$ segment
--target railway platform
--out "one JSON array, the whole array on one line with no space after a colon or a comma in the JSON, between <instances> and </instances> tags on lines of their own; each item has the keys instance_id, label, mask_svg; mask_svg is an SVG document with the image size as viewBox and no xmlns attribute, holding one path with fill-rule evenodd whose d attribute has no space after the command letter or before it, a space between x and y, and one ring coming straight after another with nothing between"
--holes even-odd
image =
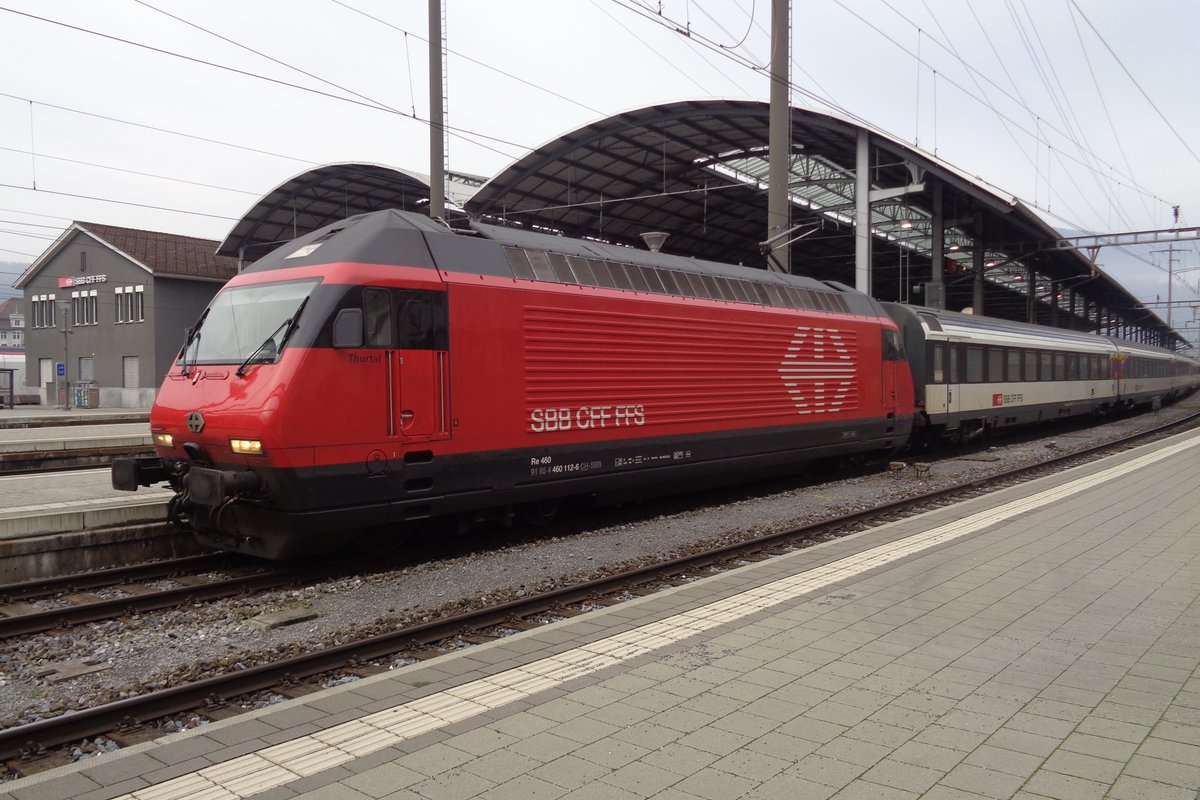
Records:
<instances>
[{"instance_id":1,"label":"railway platform","mask_svg":"<svg viewBox=\"0 0 1200 800\"><path fill-rule=\"evenodd\" d=\"M855 798L1194 798L1200 786L1200 433L1187 433L1072 470L477 646L0 786L0 800L95 800L452 798Z\"/></svg>"},{"instance_id":2,"label":"railway platform","mask_svg":"<svg viewBox=\"0 0 1200 800\"><path fill-rule=\"evenodd\" d=\"M130 423L148 423L150 410L146 408L75 408L67 409L51 406L23 406L0 408L0 431L12 428L43 427L58 427L85 424L102 424L115 422Z\"/></svg>"},{"instance_id":3,"label":"railway platform","mask_svg":"<svg viewBox=\"0 0 1200 800\"><path fill-rule=\"evenodd\" d=\"M109 467L79 467L68 471L0 474L0 583L24 580L130 560L177 548L167 535L138 528L164 522L171 491L151 486L133 494L112 489ZM47 455L58 459L108 450L150 448L149 409L70 409L19 406L14 409L0 409L0 465Z\"/></svg>"},{"instance_id":4,"label":"railway platform","mask_svg":"<svg viewBox=\"0 0 1200 800\"><path fill-rule=\"evenodd\" d=\"M62 472L7 475L0 476L0 541L32 536L75 532L110 525L164 518L163 510L170 493L150 490L132 494L112 489L108 468L83 468ZM149 448L152 444L146 410L59 409L39 407L34 411L19 408L0 410L0 459L21 454L66 453L104 448L140 447Z\"/></svg>"}]
</instances>

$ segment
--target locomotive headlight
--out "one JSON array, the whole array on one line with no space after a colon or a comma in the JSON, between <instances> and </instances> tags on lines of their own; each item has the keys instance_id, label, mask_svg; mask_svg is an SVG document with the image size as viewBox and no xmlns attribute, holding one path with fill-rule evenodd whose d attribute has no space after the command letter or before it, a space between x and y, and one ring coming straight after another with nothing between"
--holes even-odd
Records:
<instances>
[{"instance_id":1,"label":"locomotive headlight","mask_svg":"<svg viewBox=\"0 0 1200 800\"><path fill-rule=\"evenodd\" d=\"M263 448L260 440L240 439L230 439L230 445L233 452L242 455L263 455Z\"/></svg>"},{"instance_id":2,"label":"locomotive headlight","mask_svg":"<svg viewBox=\"0 0 1200 800\"><path fill-rule=\"evenodd\" d=\"M168 433L154 433L152 436L154 443L157 446L169 448L173 447L173 436Z\"/></svg>"}]
</instances>

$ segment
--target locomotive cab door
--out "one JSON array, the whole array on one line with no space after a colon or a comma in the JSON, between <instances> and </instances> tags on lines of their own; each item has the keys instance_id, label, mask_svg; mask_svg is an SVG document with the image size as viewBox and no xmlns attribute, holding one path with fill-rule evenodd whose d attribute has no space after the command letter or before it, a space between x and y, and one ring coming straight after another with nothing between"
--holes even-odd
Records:
<instances>
[{"instance_id":1,"label":"locomotive cab door","mask_svg":"<svg viewBox=\"0 0 1200 800\"><path fill-rule=\"evenodd\" d=\"M394 396L392 406L395 421L394 432L409 440L416 441L448 438L450 434L449 387L449 364L446 292L421 290L391 289L397 325L396 365L393 375Z\"/></svg>"},{"instance_id":2,"label":"locomotive cab door","mask_svg":"<svg viewBox=\"0 0 1200 800\"><path fill-rule=\"evenodd\" d=\"M888 422L887 429L888 434L894 431L895 419L898 404L898 392L899 370L904 359L904 354L899 332L887 329L883 329L882 334L882 347L883 351L882 366L882 395L881 399L882 409Z\"/></svg>"},{"instance_id":3,"label":"locomotive cab door","mask_svg":"<svg viewBox=\"0 0 1200 800\"><path fill-rule=\"evenodd\" d=\"M386 435L414 441L449 438L450 422L449 393L449 365L446 293L439 291L377 287L365 287L362 292L364 327L364 344L370 348L382 348L386 372L386 399L384 424Z\"/></svg>"}]
</instances>

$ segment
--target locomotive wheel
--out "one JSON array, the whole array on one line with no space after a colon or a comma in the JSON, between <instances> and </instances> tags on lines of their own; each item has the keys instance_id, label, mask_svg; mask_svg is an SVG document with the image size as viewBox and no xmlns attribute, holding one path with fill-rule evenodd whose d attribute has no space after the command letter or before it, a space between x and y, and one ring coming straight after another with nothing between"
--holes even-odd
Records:
<instances>
[{"instance_id":1,"label":"locomotive wheel","mask_svg":"<svg viewBox=\"0 0 1200 800\"><path fill-rule=\"evenodd\" d=\"M516 507L517 517L524 523L534 527L546 526L556 520L562 512L562 501L548 499L522 504Z\"/></svg>"}]
</instances>

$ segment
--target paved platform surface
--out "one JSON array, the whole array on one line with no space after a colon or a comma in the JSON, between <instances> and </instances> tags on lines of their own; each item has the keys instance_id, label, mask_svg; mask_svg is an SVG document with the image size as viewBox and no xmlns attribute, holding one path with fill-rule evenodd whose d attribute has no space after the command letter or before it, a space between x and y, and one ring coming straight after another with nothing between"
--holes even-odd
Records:
<instances>
[{"instance_id":1,"label":"paved platform surface","mask_svg":"<svg viewBox=\"0 0 1200 800\"><path fill-rule=\"evenodd\" d=\"M485 644L0 787L1 800L174 800L428 798L656 798L674 800L737 798L1196 798L1200 777L1200 434L1190 433L1071 471Z\"/></svg>"}]
</instances>

